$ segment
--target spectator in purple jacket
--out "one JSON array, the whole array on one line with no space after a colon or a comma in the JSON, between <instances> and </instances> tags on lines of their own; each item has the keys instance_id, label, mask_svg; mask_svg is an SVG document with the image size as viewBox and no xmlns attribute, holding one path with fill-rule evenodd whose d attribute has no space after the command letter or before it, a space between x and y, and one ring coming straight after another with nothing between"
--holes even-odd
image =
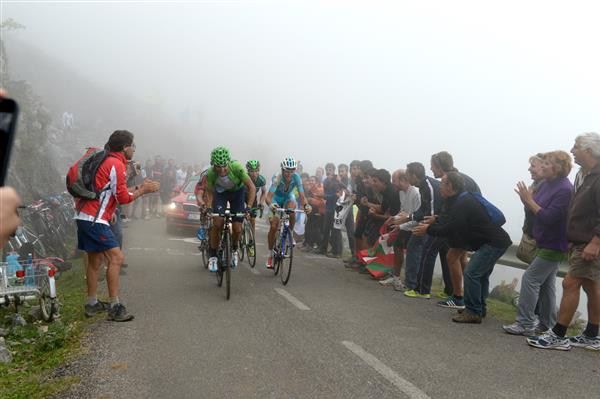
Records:
<instances>
[{"instance_id":1,"label":"spectator in purple jacket","mask_svg":"<svg viewBox=\"0 0 600 399\"><path fill-rule=\"evenodd\" d=\"M575 179L573 197L567 214L566 233L568 244L568 258L569 270L563 281L563 293L557 323L549 330L540 336L529 337L526 342L532 346L544 349L569 350L572 346L600 351L599 325L600 321L600 135L596 133L586 133L577 137L571 151L575 161L581 168ZM588 322L586 328L580 335L568 337L564 336L578 306L581 287L585 291L588 301Z\"/></svg>"},{"instance_id":2,"label":"spectator in purple jacket","mask_svg":"<svg viewBox=\"0 0 600 399\"><path fill-rule=\"evenodd\" d=\"M518 183L516 191L526 208L534 215L533 230L533 237L536 241L538 249L535 257L523 276L521 285L517 315L515 323L503 326L504 331L510 334L527 336L538 335L546 331L556 323L556 303L555 280L560 263L567 259L567 247L566 230L567 214L572 195L573 187L567 177L572 169L571 157L565 151L554 151L546 153L541 168L543 180L534 194L522 181ZM539 301L539 324L536 325L535 308Z\"/></svg>"}]
</instances>

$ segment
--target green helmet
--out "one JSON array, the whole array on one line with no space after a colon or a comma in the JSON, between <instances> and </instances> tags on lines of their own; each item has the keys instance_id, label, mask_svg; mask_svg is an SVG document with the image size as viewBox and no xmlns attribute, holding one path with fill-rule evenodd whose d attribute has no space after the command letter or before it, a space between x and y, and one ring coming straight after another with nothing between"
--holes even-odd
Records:
<instances>
[{"instance_id":1,"label":"green helmet","mask_svg":"<svg viewBox=\"0 0 600 399\"><path fill-rule=\"evenodd\" d=\"M231 160L230 154L228 149L224 147L217 147L211 151L211 165L214 166L226 166Z\"/></svg>"},{"instance_id":2,"label":"green helmet","mask_svg":"<svg viewBox=\"0 0 600 399\"><path fill-rule=\"evenodd\" d=\"M246 164L246 169L249 171L254 171L259 169L260 167L260 162L257 160L248 160Z\"/></svg>"}]
</instances>

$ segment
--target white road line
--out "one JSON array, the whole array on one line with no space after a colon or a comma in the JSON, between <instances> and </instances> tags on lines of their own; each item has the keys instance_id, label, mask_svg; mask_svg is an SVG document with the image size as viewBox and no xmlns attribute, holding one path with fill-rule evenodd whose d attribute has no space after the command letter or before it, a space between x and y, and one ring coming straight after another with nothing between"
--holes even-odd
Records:
<instances>
[{"instance_id":1,"label":"white road line","mask_svg":"<svg viewBox=\"0 0 600 399\"><path fill-rule=\"evenodd\" d=\"M281 288L275 288L275 291L285 298L299 309L302 310L310 310L310 308L304 304L288 292L285 290Z\"/></svg>"},{"instance_id":2,"label":"white road line","mask_svg":"<svg viewBox=\"0 0 600 399\"><path fill-rule=\"evenodd\" d=\"M360 346L350 341L342 341L342 344L348 349L360 358L379 373L385 378L399 389L411 399L431 399L427 394L411 383L401 377L395 372L371 354L367 352Z\"/></svg>"},{"instance_id":3,"label":"white road line","mask_svg":"<svg viewBox=\"0 0 600 399\"><path fill-rule=\"evenodd\" d=\"M258 246L265 246L265 244L263 243L256 242L255 244Z\"/></svg>"}]
</instances>

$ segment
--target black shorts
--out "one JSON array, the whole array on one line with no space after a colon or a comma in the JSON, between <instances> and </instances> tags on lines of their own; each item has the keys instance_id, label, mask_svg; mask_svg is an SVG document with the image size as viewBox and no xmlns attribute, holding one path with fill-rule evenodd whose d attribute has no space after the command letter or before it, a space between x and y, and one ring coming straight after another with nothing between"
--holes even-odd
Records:
<instances>
[{"instance_id":1,"label":"black shorts","mask_svg":"<svg viewBox=\"0 0 600 399\"><path fill-rule=\"evenodd\" d=\"M235 191L227 191L219 193L220 192L215 191L213 197L212 208L215 213L223 213L227 207L227 203L229 202L231 211L232 214L244 212L245 208L245 186ZM244 217L233 217L232 220L236 222L243 222Z\"/></svg>"}]
</instances>

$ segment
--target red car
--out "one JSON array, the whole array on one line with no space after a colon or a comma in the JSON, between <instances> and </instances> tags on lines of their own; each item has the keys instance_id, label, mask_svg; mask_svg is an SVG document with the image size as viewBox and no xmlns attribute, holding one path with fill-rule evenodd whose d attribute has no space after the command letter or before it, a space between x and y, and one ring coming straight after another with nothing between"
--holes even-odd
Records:
<instances>
[{"instance_id":1,"label":"red car","mask_svg":"<svg viewBox=\"0 0 600 399\"><path fill-rule=\"evenodd\" d=\"M180 190L175 190L176 195L172 197L171 202L166 208L166 227L168 233L172 232L177 228L198 228L200 224L200 215L199 210L194 192L195 186L199 179L199 176L193 176L183 184Z\"/></svg>"}]
</instances>

